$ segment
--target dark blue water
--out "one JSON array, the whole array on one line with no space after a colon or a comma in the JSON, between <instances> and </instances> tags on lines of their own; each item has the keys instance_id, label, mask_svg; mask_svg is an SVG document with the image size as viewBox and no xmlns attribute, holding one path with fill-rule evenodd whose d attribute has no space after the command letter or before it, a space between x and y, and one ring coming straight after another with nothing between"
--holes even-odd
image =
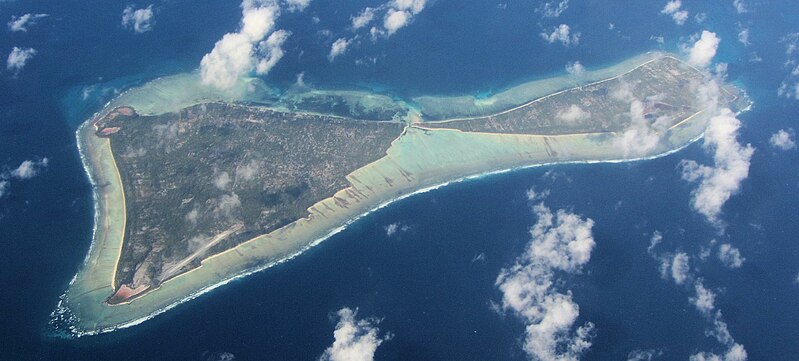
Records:
<instances>
[{"instance_id":1,"label":"dark blue water","mask_svg":"<svg viewBox=\"0 0 799 361\"><path fill-rule=\"evenodd\" d=\"M74 341L46 337L47 317L89 248L92 223L91 189L81 167L74 141L74 128L117 91L158 76L193 69L221 35L235 29L241 12L234 1L156 1L156 29L138 36L120 27L120 14L128 2L90 1L0 2L1 19L30 12L51 14L25 33L2 32L0 54L4 59L13 46L32 47L39 51L17 77L3 70L0 80L0 167L12 168L27 159L49 158L49 168L33 180L11 182L10 193L0 199L0 330L0 360L203 360L225 351L240 360L315 360L332 342L332 313L345 306L359 309L360 315L382 318L380 329L395 335L378 348L376 360L524 360L521 344L525 326L513 316L497 314L490 305L502 298L493 281L523 250L535 219L524 193L531 186L552 191L546 204L553 209L567 209L595 220L594 234L597 245L583 273L563 279L581 310L579 322L594 321L598 334L584 360L621 360L633 349L662 349L665 359L683 360L696 351L723 349L703 334L709 324L688 301L691 290L660 279L657 262L645 252L653 230L664 232L663 249L695 253L712 238L735 245L747 259L742 269L730 270L711 259L696 270L718 294L716 306L722 310L735 340L745 346L751 360L794 360L799 353L799 313L797 309L799 261L798 225L799 151L777 152L767 141L776 130L796 126L799 101L778 98L776 90L789 71L781 37L799 30L798 5L792 2L752 2L750 13L738 15L727 2L686 3L691 14L708 13L702 26L691 20L681 28L658 13L663 4L652 2L575 1L559 19L542 19L533 11L539 4L511 2L502 10L494 2L437 0L389 40L361 42L332 64L327 59L330 41L345 34L350 15L377 1L340 2L317 0L303 13L282 16L280 26L292 31L286 55L267 78L272 85L287 86L303 71L307 83L322 87L368 87L405 97L420 94L486 93L560 71L571 60L595 68L653 48L676 51L678 43L702 28L717 32L723 40L716 60L729 63L729 77L746 87L756 107L742 116L741 140L756 147L749 178L724 208L727 231L722 235L689 208L691 185L680 180L678 165L681 159L710 160L699 144L662 159L629 164L560 166L525 170L464 182L404 200L367 217L297 259L219 289L134 328ZM544 44L538 33L564 22L583 34L578 47ZM740 26L750 27L752 45L746 48L735 40ZM383 226L399 221L409 230L387 238ZM377 56L376 65L356 66L355 59ZM666 37L664 46L649 39L652 35ZM95 85L88 99L81 98L84 88ZM754 50L764 61L747 62ZM334 32L330 40L319 34L324 28ZM486 260L472 262L481 253Z\"/></svg>"}]
</instances>

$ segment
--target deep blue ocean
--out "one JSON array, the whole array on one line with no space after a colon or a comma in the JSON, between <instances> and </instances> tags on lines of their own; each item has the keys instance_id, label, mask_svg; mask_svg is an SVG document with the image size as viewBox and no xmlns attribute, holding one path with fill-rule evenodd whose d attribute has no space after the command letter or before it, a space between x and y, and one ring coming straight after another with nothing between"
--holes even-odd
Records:
<instances>
[{"instance_id":1,"label":"deep blue ocean","mask_svg":"<svg viewBox=\"0 0 799 361\"><path fill-rule=\"evenodd\" d=\"M799 151L777 151L768 140L778 129L799 128L799 101L778 96L777 90L795 65L787 65L785 35L799 31L799 1L745 1L749 11L738 15L730 1L685 1L690 17L682 27L660 12L666 1L572 1L559 18L541 18L536 1L477 1L431 0L413 22L385 41L363 40L331 64L327 57L333 39L349 35L350 15L383 2L314 0L304 12L282 14L277 26L292 31L284 57L265 79L274 86L289 87L303 71L305 83L318 87L371 89L402 98L430 94L488 94L524 81L563 73L566 64L575 60L592 69L650 50L679 51L679 44L701 30L712 30L722 39L715 61L728 63L728 79L745 88L755 106L741 117L740 141L756 147L748 179L724 207L722 218L728 225L723 235L689 206L693 185L680 179L680 160L712 161L699 142L670 156L635 163L549 166L522 170L465 181L400 201L367 216L296 259L226 285L136 327L80 339L52 338L48 329L49 316L90 246L93 218L92 191L81 164L73 135L77 126L121 90L159 76L193 70L222 34L236 30L242 12L237 1L154 0L156 23L152 31L137 35L121 26L121 14L126 5L148 6L150 1L0 1L0 24L25 13L49 13L25 33L0 29L0 59L4 61L14 46L35 48L37 53L18 74L0 67L0 172L14 168L25 160L48 158L48 167L33 179L12 181L0 204L0 360L216 360L228 352L238 360L314 360L333 342L334 313L343 307L358 308L360 317L379 317L381 334L392 334L376 351L376 360L523 360L524 323L512 315L495 312L492 306L503 297L495 285L496 276L522 253L536 218L525 195L530 187L550 190L546 205L594 219L595 248L582 273L560 278L580 308L579 324L589 320L596 325L596 338L583 360L625 360L633 350L655 350L659 360L685 360L696 351L725 351L714 338L705 335L709 322L688 302L694 291L660 278L659 263L646 252L654 230L663 232L662 250L696 253L712 239L735 246L747 260L740 269L728 269L712 257L694 269L717 294L716 302L736 342L745 346L750 360L798 360L799 352ZM563 22L582 34L578 46L545 43L539 34ZM407 228L389 238L384 227L397 222ZM749 47L737 40L741 28L750 28ZM356 65L356 60L375 57L376 63ZM700 25L693 17L701 12L707 17ZM755 52L762 61L750 62Z\"/></svg>"}]
</instances>

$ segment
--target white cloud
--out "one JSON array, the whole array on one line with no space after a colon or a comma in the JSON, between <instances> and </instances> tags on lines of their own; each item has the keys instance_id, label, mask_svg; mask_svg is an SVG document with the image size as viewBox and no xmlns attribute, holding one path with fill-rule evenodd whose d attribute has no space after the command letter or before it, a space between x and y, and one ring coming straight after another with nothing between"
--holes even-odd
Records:
<instances>
[{"instance_id":1,"label":"white cloud","mask_svg":"<svg viewBox=\"0 0 799 361\"><path fill-rule=\"evenodd\" d=\"M266 41L259 42L258 51L259 57L255 69L257 75L264 75L270 72L271 70L284 55L284 51L282 47L285 42L291 34L291 33L285 30L278 30L269 35Z\"/></svg>"},{"instance_id":2,"label":"white cloud","mask_svg":"<svg viewBox=\"0 0 799 361\"><path fill-rule=\"evenodd\" d=\"M355 30L362 28L370 23L375 18L375 13L377 9L369 7L366 7L356 16L351 17L352 23L352 28Z\"/></svg>"},{"instance_id":3,"label":"white cloud","mask_svg":"<svg viewBox=\"0 0 799 361\"><path fill-rule=\"evenodd\" d=\"M235 171L235 174L237 181L248 181L254 179L259 173L261 165L257 160L252 160L246 164L238 166Z\"/></svg>"},{"instance_id":4,"label":"white cloud","mask_svg":"<svg viewBox=\"0 0 799 361\"><path fill-rule=\"evenodd\" d=\"M13 32L26 32L29 27L36 24L37 20L48 16L48 14L33 14L29 13L18 17L13 15L11 19L7 25L9 30Z\"/></svg>"},{"instance_id":5,"label":"white cloud","mask_svg":"<svg viewBox=\"0 0 799 361\"><path fill-rule=\"evenodd\" d=\"M533 208L538 220L530 231L531 239L523 255L519 257L512 267L503 269L496 280L496 284L502 293L502 309L512 311L527 323L524 344L524 349L530 357L544 361L555 361L577 360L590 347L595 325L589 322L574 329L574 325L579 315L579 307L572 299L571 293L559 293L553 288L555 270L576 273L589 261L591 252L595 244L592 234L593 220L560 210L553 214L542 202Z\"/></svg>"},{"instance_id":6,"label":"white cloud","mask_svg":"<svg viewBox=\"0 0 799 361\"><path fill-rule=\"evenodd\" d=\"M48 166L49 162L48 158L44 158L38 161L26 160L21 163L17 168L13 169L10 173L10 177L15 178L20 180L24 180L32 178L39 174L40 172Z\"/></svg>"},{"instance_id":7,"label":"white cloud","mask_svg":"<svg viewBox=\"0 0 799 361\"><path fill-rule=\"evenodd\" d=\"M688 11L684 10L681 10L682 3L681 0L672 0L667 3L661 11L662 14L670 15L677 25L683 25L686 21L689 15Z\"/></svg>"},{"instance_id":8,"label":"white cloud","mask_svg":"<svg viewBox=\"0 0 799 361\"><path fill-rule=\"evenodd\" d=\"M782 129L773 134L770 139L770 144L775 147L785 151L797 148L796 147L796 143L792 138L794 133L793 129L784 130Z\"/></svg>"},{"instance_id":9,"label":"white cloud","mask_svg":"<svg viewBox=\"0 0 799 361\"><path fill-rule=\"evenodd\" d=\"M28 180L38 175L48 166L49 162L48 158L44 158L40 160L25 160L17 167L13 169L3 171L0 175L0 198L7 194L8 194L11 184L11 180Z\"/></svg>"},{"instance_id":10,"label":"white cloud","mask_svg":"<svg viewBox=\"0 0 799 361\"><path fill-rule=\"evenodd\" d=\"M747 353L742 345L736 343L731 346L724 355L719 355L712 353L704 352L696 354L690 356L689 361L746 361L748 356Z\"/></svg>"},{"instance_id":11,"label":"white cloud","mask_svg":"<svg viewBox=\"0 0 799 361\"><path fill-rule=\"evenodd\" d=\"M703 147L708 151L713 152L714 166L701 165L691 160L682 160L681 165L683 179L690 182L699 181L699 185L692 193L692 207L698 212L703 215L712 223L719 225L719 218L722 207L730 197L739 191L741 183L748 177L751 158L755 149L750 145L743 146L737 141L738 131L741 123L729 109L725 108L711 118L705 134Z\"/></svg>"},{"instance_id":12,"label":"white cloud","mask_svg":"<svg viewBox=\"0 0 799 361\"><path fill-rule=\"evenodd\" d=\"M658 357L663 356L663 351L659 350L651 349L646 350L635 350L629 353L627 357L627 361L651 361Z\"/></svg>"},{"instance_id":13,"label":"white cloud","mask_svg":"<svg viewBox=\"0 0 799 361\"><path fill-rule=\"evenodd\" d=\"M230 194L224 194L217 200L217 204L214 209L214 213L217 217L222 216L230 218L237 209L241 206L241 202L239 197L235 192Z\"/></svg>"},{"instance_id":14,"label":"white cloud","mask_svg":"<svg viewBox=\"0 0 799 361\"><path fill-rule=\"evenodd\" d=\"M390 35L394 33L401 28L407 25L412 16L408 12L392 9L390 9L387 13L384 19L384 26L388 33Z\"/></svg>"},{"instance_id":15,"label":"white cloud","mask_svg":"<svg viewBox=\"0 0 799 361\"><path fill-rule=\"evenodd\" d=\"M789 85L789 82L783 81L778 89L778 95L782 97L791 98L795 98L793 99L799 100L799 82Z\"/></svg>"},{"instance_id":16,"label":"white cloud","mask_svg":"<svg viewBox=\"0 0 799 361\"><path fill-rule=\"evenodd\" d=\"M561 109L556 115L557 118L569 124L573 124L576 122L582 122L587 120L591 118L591 113L582 109L578 105L572 104L571 106L565 109Z\"/></svg>"},{"instance_id":17,"label":"white cloud","mask_svg":"<svg viewBox=\"0 0 799 361\"><path fill-rule=\"evenodd\" d=\"M550 192L549 190L538 191L534 188L536 187L530 187L526 192L526 198L530 201L534 202L543 200L549 196Z\"/></svg>"},{"instance_id":18,"label":"white cloud","mask_svg":"<svg viewBox=\"0 0 799 361\"><path fill-rule=\"evenodd\" d=\"M230 184L232 180L228 172L222 172L216 176L214 180L214 184L218 189L222 190L226 190Z\"/></svg>"},{"instance_id":19,"label":"white cloud","mask_svg":"<svg viewBox=\"0 0 799 361\"><path fill-rule=\"evenodd\" d=\"M7 70L11 71L17 74L37 52L34 48L25 48L13 47L13 48L7 59L7 62L6 66Z\"/></svg>"},{"instance_id":20,"label":"white cloud","mask_svg":"<svg viewBox=\"0 0 799 361\"><path fill-rule=\"evenodd\" d=\"M374 354L379 346L391 337L379 337L379 330L376 326L380 320L372 319L357 319L357 309L353 311L349 308L343 308L337 312L339 319L333 334L334 338L333 344L327 348L320 358L321 361L369 361L374 359Z\"/></svg>"},{"instance_id":21,"label":"white cloud","mask_svg":"<svg viewBox=\"0 0 799 361\"><path fill-rule=\"evenodd\" d=\"M675 254L671 260L671 264L670 266L672 279L678 284L683 284L688 277L690 272L689 257L685 252L679 252Z\"/></svg>"},{"instance_id":22,"label":"white cloud","mask_svg":"<svg viewBox=\"0 0 799 361\"><path fill-rule=\"evenodd\" d=\"M739 31L738 35L738 39L743 45L747 46L751 44L749 40L749 30L748 28L744 28Z\"/></svg>"},{"instance_id":23,"label":"white cloud","mask_svg":"<svg viewBox=\"0 0 799 361\"><path fill-rule=\"evenodd\" d=\"M333 61L337 57L346 53L348 47L353 40L344 38L339 38L332 44L330 52L328 56L329 61Z\"/></svg>"},{"instance_id":24,"label":"white cloud","mask_svg":"<svg viewBox=\"0 0 799 361\"><path fill-rule=\"evenodd\" d=\"M653 251L655 247L656 247L662 242L663 238L662 234L658 230L654 231L651 237L650 238L650 244L647 249L647 253L653 254Z\"/></svg>"},{"instance_id":25,"label":"white cloud","mask_svg":"<svg viewBox=\"0 0 799 361\"><path fill-rule=\"evenodd\" d=\"M566 68L567 72L575 76L580 76L584 74L585 73L585 69L583 65L578 61L577 61L566 64Z\"/></svg>"},{"instance_id":26,"label":"white cloud","mask_svg":"<svg viewBox=\"0 0 799 361\"><path fill-rule=\"evenodd\" d=\"M720 261L726 266L730 268L740 268L745 260L745 258L741 256L740 250L736 248L729 244L722 244L719 248L718 256Z\"/></svg>"},{"instance_id":27,"label":"white cloud","mask_svg":"<svg viewBox=\"0 0 799 361\"><path fill-rule=\"evenodd\" d=\"M426 0L394 0L390 2L390 6L396 9L404 11L408 11L414 15L415 15L422 11L426 4Z\"/></svg>"},{"instance_id":28,"label":"white cloud","mask_svg":"<svg viewBox=\"0 0 799 361\"><path fill-rule=\"evenodd\" d=\"M311 0L285 0L287 5L288 10L292 12L297 11L301 11L303 10L310 4Z\"/></svg>"},{"instance_id":29,"label":"white cloud","mask_svg":"<svg viewBox=\"0 0 799 361\"><path fill-rule=\"evenodd\" d=\"M253 72L260 75L266 75L271 69L283 56L282 45L291 33L283 30L274 31L275 23L280 13L280 8L274 1L268 0L255 1L251 0L245 0L242 4L242 18L239 32L225 34L215 45L212 51L203 57L200 69L203 84L213 86L220 89L229 89L241 78Z\"/></svg>"},{"instance_id":30,"label":"white cloud","mask_svg":"<svg viewBox=\"0 0 799 361\"><path fill-rule=\"evenodd\" d=\"M706 20L707 16L707 14L705 13L699 13L694 16L694 20L697 24L701 24L702 23Z\"/></svg>"},{"instance_id":31,"label":"white cloud","mask_svg":"<svg viewBox=\"0 0 799 361\"><path fill-rule=\"evenodd\" d=\"M744 4L744 0L733 0L733 5L738 13L741 14L741 13L745 13L748 11L745 2Z\"/></svg>"},{"instance_id":32,"label":"white cloud","mask_svg":"<svg viewBox=\"0 0 799 361\"><path fill-rule=\"evenodd\" d=\"M394 222L383 227L386 233L386 237L391 237L399 233L400 232L406 232L411 229L411 226L398 222Z\"/></svg>"},{"instance_id":33,"label":"white cloud","mask_svg":"<svg viewBox=\"0 0 799 361\"><path fill-rule=\"evenodd\" d=\"M553 18L554 17L559 17L564 11L568 9L569 0L564 0L560 1L556 1L546 2L539 6L535 11L545 17Z\"/></svg>"},{"instance_id":34,"label":"white cloud","mask_svg":"<svg viewBox=\"0 0 799 361\"><path fill-rule=\"evenodd\" d=\"M576 45L579 43L579 39L581 35L578 31L575 33L571 31L570 26L566 24L560 24L559 26L555 27L551 33L542 32L540 35L546 41L551 44L557 42L559 42L565 46Z\"/></svg>"},{"instance_id":35,"label":"white cloud","mask_svg":"<svg viewBox=\"0 0 799 361\"><path fill-rule=\"evenodd\" d=\"M637 99L633 98L630 104L630 110L628 114L631 120L630 125L614 138L613 143L615 147L623 152L627 156L642 156L647 154L657 147L663 134L667 131L668 127L671 122L670 118L665 116L659 117L653 122L645 118L645 106L643 102ZM628 96L633 96L629 93Z\"/></svg>"},{"instance_id":36,"label":"white cloud","mask_svg":"<svg viewBox=\"0 0 799 361\"><path fill-rule=\"evenodd\" d=\"M706 289L701 282L695 282L695 289L696 295L689 299L692 304L704 315L709 315L715 308L715 302L716 294L710 290Z\"/></svg>"},{"instance_id":37,"label":"white cloud","mask_svg":"<svg viewBox=\"0 0 799 361\"><path fill-rule=\"evenodd\" d=\"M143 33L152 30L155 23L154 18L153 5L149 5L147 8L135 9L131 4L124 9L122 16L122 25L126 28L132 28L135 33Z\"/></svg>"},{"instance_id":38,"label":"white cloud","mask_svg":"<svg viewBox=\"0 0 799 361\"><path fill-rule=\"evenodd\" d=\"M385 38L389 37L402 28L410 24L416 16L425 8L427 4L426 0L389 0L388 2L375 8L369 7L364 8L359 14L351 17L352 25L352 30L359 30L369 24L376 18L382 14L382 23L374 26L369 30L372 39Z\"/></svg>"},{"instance_id":39,"label":"white cloud","mask_svg":"<svg viewBox=\"0 0 799 361\"><path fill-rule=\"evenodd\" d=\"M705 30L703 30L698 40L688 49L689 55L688 62L692 65L700 67L704 67L710 64L717 51L718 46L720 42L720 38L715 33Z\"/></svg>"},{"instance_id":40,"label":"white cloud","mask_svg":"<svg viewBox=\"0 0 799 361\"><path fill-rule=\"evenodd\" d=\"M394 0L389 3L389 7L384 18L383 26L388 36L393 34L410 23L415 15L422 11L426 4L426 0Z\"/></svg>"}]
</instances>

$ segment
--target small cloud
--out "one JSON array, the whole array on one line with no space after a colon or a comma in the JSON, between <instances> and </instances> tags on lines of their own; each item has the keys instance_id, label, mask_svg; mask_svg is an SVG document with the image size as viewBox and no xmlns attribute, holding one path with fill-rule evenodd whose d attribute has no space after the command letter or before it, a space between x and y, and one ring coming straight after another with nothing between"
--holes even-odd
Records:
<instances>
[{"instance_id":1,"label":"small cloud","mask_svg":"<svg viewBox=\"0 0 799 361\"><path fill-rule=\"evenodd\" d=\"M232 181L232 180L228 172L222 172L216 176L214 180L214 184L218 189L222 190L226 190Z\"/></svg>"},{"instance_id":2,"label":"small cloud","mask_svg":"<svg viewBox=\"0 0 799 361\"><path fill-rule=\"evenodd\" d=\"M202 361L232 361L236 360L235 355L229 352L203 352L201 356L202 356Z\"/></svg>"},{"instance_id":3,"label":"small cloud","mask_svg":"<svg viewBox=\"0 0 799 361\"><path fill-rule=\"evenodd\" d=\"M796 148L796 144L793 138L794 134L794 130L789 128L787 131L782 129L772 135L770 139L770 144L776 148L784 151L791 150Z\"/></svg>"},{"instance_id":4,"label":"small cloud","mask_svg":"<svg viewBox=\"0 0 799 361\"><path fill-rule=\"evenodd\" d=\"M745 260L745 258L741 256L740 250L736 248L729 244L722 244L719 248L718 258L726 267L731 268L740 268Z\"/></svg>"},{"instance_id":5,"label":"small cloud","mask_svg":"<svg viewBox=\"0 0 799 361\"><path fill-rule=\"evenodd\" d=\"M362 319L357 319L358 309L354 310L344 307L336 313L339 318L333 333L334 339L333 344L327 348L319 359L321 361L369 361L374 360L374 355L378 347L385 341L389 340L391 336L379 336L379 329L376 325L380 323L380 320L372 318Z\"/></svg>"},{"instance_id":6,"label":"small cloud","mask_svg":"<svg viewBox=\"0 0 799 361\"><path fill-rule=\"evenodd\" d=\"M184 218L188 222L192 225L196 225L199 217L199 212L197 209L193 209L193 210L186 214Z\"/></svg>"},{"instance_id":7,"label":"small cloud","mask_svg":"<svg viewBox=\"0 0 799 361\"><path fill-rule=\"evenodd\" d=\"M557 118L569 124L573 124L586 121L591 118L591 113L582 109L582 108L577 105L573 104L567 108L559 110L556 115Z\"/></svg>"},{"instance_id":8,"label":"small cloud","mask_svg":"<svg viewBox=\"0 0 799 361\"><path fill-rule=\"evenodd\" d=\"M529 201L534 202L541 201L545 199L549 196L550 192L549 190L537 191L536 191L535 187L530 187L526 192L526 197Z\"/></svg>"},{"instance_id":9,"label":"small cloud","mask_svg":"<svg viewBox=\"0 0 799 361\"><path fill-rule=\"evenodd\" d=\"M43 170L48 166L49 162L48 158L44 158L38 161L26 160L21 163L17 168L13 169L10 173L10 177L15 178L19 180L24 180L32 178L39 174Z\"/></svg>"},{"instance_id":10,"label":"small cloud","mask_svg":"<svg viewBox=\"0 0 799 361\"><path fill-rule=\"evenodd\" d=\"M386 237L391 237L399 233L400 232L405 232L409 230L410 226L402 224L403 223L398 222L394 222L383 227L386 233Z\"/></svg>"},{"instance_id":11,"label":"small cloud","mask_svg":"<svg viewBox=\"0 0 799 361\"><path fill-rule=\"evenodd\" d=\"M392 9L388 11L388 12L384 20L384 26L388 33L390 35L394 33L401 28L407 25L411 17L409 12Z\"/></svg>"},{"instance_id":12,"label":"small cloud","mask_svg":"<svg viewBox=\"0 0 799 361\"><path fill-rule=\"evenodd\" d=\"M613 141L613 145L627 156L643 156L654 150L660 143L661 137L668 128L671 121L670 117L664 116L658 117L652 122L646 118L645 109L645 104L641 101L633 97L630 106L629 115L631 122ZM618 96L626 96L623 93ZM626 95L632 97L631 93Z\"/></svg>"},{"instance_id":13,"label":"small cloud","mask_svg":"<svg viewBox=\"0 0 799 361\"><path fill-rule=\"evenodd\" d=\"M1 198L6 194L8 193L10 186L9 181L7 180L0 180L0 198Z\"/></svg>"},{"instance_id":14,"label":"small cloud","mask_svg":"<svg viewBox=\"0 0 799 361\"><path fill-rule=\"evenodd\" d=\"M671 267L670 265L672 279L678 284L683 284L688 277L690 272L689 257L686 253L682 252L678 252L671 260Z\"/></svg>"},{"instance_id":15,"label":"small cloud","mask_svg":"<svg viewBox=\"0 0 799 361\"><path fill-rule=\"evenodd\" d=\"M575 62L571 62L566 65L566 71L570 74L576 76L581 76L585 73L585 69L583 65L578 61L573 61Z\"/></svg>"},{"instance_id":16,"label":"small cloud","mask_svg":"<svg viewBox=\"0 0 799 361\"><path fill-rule=\"evenodd\" d=\"M683 179L690 182L699 182L699 186L692 193L692 207L698 212L703 215L712 223L719 225L719 217L722 207L731 196L739 191L742 182L748 177L751 158L755 149L750 145L742 146L737 140L738 133L741 123L730 110L725 108L720 111L718 115L712 117L706 129L703 148L713 153L714 166L701 165L691 160L682 160L681 165Z\"/></svg>"},{"instance_id":17,"label":"small cloud","mask_svg":"<svg viewBox=\"0 0 799 361\"><path fill-rule=\"evenodd\" d=\"M261 54L261 58L257 61L255 69L256 74L260 75L264 75L270 72L271 70L284 55L283 45L291 34L291 32L284 30L278 30L269 35L266 41L260 42L256 52Z\"/></svg>"},{"instance_id":18,"label":"small cloud","mask_svg":"<svg viewBox=\"0 0 799 361\"><path fill-rule=\"evenodd\" d=\"M705 352L694 354L690 356L689 361L746 361L748 356L747 353L742 345L736 343L729 348L726 353L722 355L718 355L713 353Z\"/></svg>"},{"instance_id":19,"label":"small cloud","mask_svg":"<svg viewBox=\"0 0 799 361\"><path fill-rule=\"evenodd\" d=\"M13 15L11 19L8 23L8 29L13 32L26 32L30 26L35 25L39 19L43 18L48 16L48 14L33 14L29 13L18 17Z\"/></svg>"},{"instance_id":20,"label":"small cloud","mask_svg":"<svg viewBox=\"0 0 799 361\"><path fill-rule=\"evenodd\" d=\"M745 46L747 46L751 45L750 41L749 40L749 30L748 28L744 28L739 31L738 35L738 39L740 43L741 43Z\"/></svg>"},{"instance_id":21,"label":"small cloud","mask_svg":"<svg viewBox=\"0 0 799 361\"><path fill-rule=\"evenodd\" d=\"M282 46L291 33L283 30L274 31L275 23L280 13L280 8L274 3L264 3L245 0L242 4L242 17L239 32L225 34L214 46L212 50L201 59L200 70L202 83L223 90L232 88L239 79L254 72L259 75L266 75L272 68L284 55Z\"/></svg>"},{"instance_id":22,"label":"small cloud","mask_svg":"<svg viewBox=\"0 0 799 361\"><path fill-rule=\"evenodd\" d=\"M353 39L339 38L332 44L330 52L328 56L329 61L333 61L337 57L346 53L347 49L351 43Z\"/></svg>"},{"instance_id":23,"label":"small cloud","mask_svg":"<svg viewBox=\"0 0 799 361\"><path fill-rule=\"evenodd\" d=\"M217 200L217 204L214 210L215 216L220 217L232 218L234 214L241 206L241 202L239 197L235 192L230 194L224 194Z\"/></svg>"},{"instance_id":24,"label":"small cloud","mask_svg":"<svg viewBox=\"0 0 799 361\"><path fill-rule=\"evenodd\" d=\"M650 244L647 249L647 253L653 254L653 252L654 248L662 242L663 238L662 234L658 230L654 231L651 237L650 238Z\"/></svg>"},{"instance_id":25,"label":"small cloud","mask_svg":"<svg viewBox=\"0 0 799 361\"><path fill-rule=\"evenodd\" d=\"M649 349L647 350L635 350L629 353L627 357L627 361L651 361L658 357L664 355L662 350Z\"/></svg>"},{"instance_id":26,"label":"small cloud","mask_svg":"<svg viewBox=\"0 0 799 361\"><path fill-rule=\"evenodd\" d=\"M538 220L530 231L531 239L524 254L520 256L512 267L504 268L497 278L496 283L503 295L501 309L511 311L526 323L523 347L530 358L544 360L576 360L590 347L595 331L595 326L590 321L579 327L574 327L579 315L579 307L573 300L570 292L560 293L553 287L555 271L578 273L589 260L591 252L595 244L592 233L594 221L559 209L555 214L541 202L533 208Z\"/></svg>"},{"instance_id":27,"label":"small cloud","mask_svg":"<svg viewBox=\"0 0 799 361\"><path fill-rule=\"evenodd\" d=\"M388 2L377 7L366 7L357 15L351 17L352 26L352 30L358 30L365 27L382 14L382 24L377 25L370 27L369 34L374 42L379 38L387 38L402 28L410 24L416 16L427 6L427 0L389 0Z\"/></svg>"},{"instance_id":28,"label":"small cloud","mask_svg":"<svg viewBox=\"0 0 799 361\"><path fill-rule=\"evenodd\" d=\"M707 14L705 13L699 13L694 16L694 21L698 24L702 24L707 18Z\"/></svg>"},{"instance_id":29,"label":"small cloud","mask_svg":"<svg viewBox=\"0 0 799 361\"><path fill-rule=\"evenodd\" d=\"M369 7L366 7L356 16L351 17L352 25L352 29L356 30L364 27L373 21L377 9Z\"/></svg>"},{"instance_id":30,"label":"small cloud","mask_svg":"<svg viewBox=\"0 0 799 361\"><path fill-rule=\"evenodd\" d=\"M783 81L778 89L777 93L780 97L791 98L799 100L799 82L789 85L788 81Z\"/></svg>"},{"instance_id":31,"label":"small cloud","mask_svg":"<svg viewBox=\"0 0 799 361\"><path fill-rule=\"evenodd\" d=\"M535 10L536 13L540 13L543 17L548 18L552 18L559 17L564 11L568 9L569 0L563 0L561 1L553 1L544 3Z\"/></svg>"},{"instance_id":32,"label":"small cloud","mask_svg":"<svg viewBox=\"0 0 799 361\"><path fill-rule=\"evenodd\" d=\"M681 10L682 3L681 0L672 0L667 3L661 11L661 15L662 14L670 15L676 24L683 25L686 21L689 15L688 11L684 10Z\"/></svg>"},{"instance_id":33,"label":"small cloud","mask_svg":"<svg viewBox=\"0 0 799 361\"><path fill-rule=\"evenodd\" d=\"M540 35L544 40L551 44L557 42L559 42L565 46L578 45L581 34L577 31L576 33L572 32L570 26L566 24L560 24L559 26L555 27L551 33L542 32Z\"/></svg>"},{"instance_id":34,"label":"small cloud","mask_svg":"<svg viewBox=\"0 0 799 361\"><path fill-rule=\"evenodd\" d=\"M389 36L393 34L398 30L404 27L412 21L413 17L424 9L426 2L425 0L394 0L389 3L389 8L385 16L383 25Z\"/></svg>"},{"instance_id":35,"label":"small cloud","mask_svg":"<svg viewBox=\"0 0 799 361\"><path fill-rule=\"evenodd\" d=\"M235 171L235 174L237 181L248 181L254 179L259 173L261 165L257 160L252 160L245 164L238 166ZM298 76L298 81L301 81L302 76Z\"/></svg>"},{"instance_id":36,"label":"small cloud","mask_svg":"<svg viewBox=\"0 0 799 361\"><path fill-rule=\"evenodd\" d=\"M43 158L40 160L25 160L17 167L13 169L3 171L0 175L0 199L9 192L12 180L27 180L36 176L46 169L49 163L48 158Z\"/></svg>"},{"instance_id":37,"label":"small cloud","mask_svg":"<svg viewBox=\"0 0 799 361\"><path fill-rule=\"evenodd\" d=\"M13 48L7 59L6 66L7 70L12 71L16 75L22 70L27 63L37 52L34 48L25 48L13 47Z\"/></svg>"},{"instance_id":38,"label":"small cloud","mask_svg":"<svg viewBox=\"0 0 799 361\"><path fill-rule=\"evenodd\" d=\"M714 310L715 306L715 302L716 294L710 290L706 289L701 282L697 281L694 286L696 294L688 300L704 315L708 315Z\"/></svg>"},{"instance_id":39,"label":"small cloud","mask_svg":"<svg viewBox=\"0 0 799 361\"><path fill-rule=\"evenodd\" d=\"M688 62L692 65L699 67L704 67L710 64L713 58L716 54L720 39L715 33L705 30L703 30L699 38L688 50L689 57Z\"/></svg>"},{"instance_id":40,"label":"small cloud","mask_svg":"<svg viewBox=\"0 0 799 361\"><path fill-rule=\"evenodd\" d=\"M736 10L739 14L745 13L748 11L747 8L746 3L745 5L744 0L733 0L733 5Z\"/></svg>"},{"instance_id":41,"label":"small cloud","mask_svg":"<svg viewBox=\"0 0 799 361\"><path fill-rule=\"evenodd\" d=\"M286 4L289 11L292 12L301 11L303 10L310 4L311 0L286 0Z\"/></svg>"},{"instance_id":42,"label":"small cloud","mask_svg":"<svg viewBox=\"0 0 799 361\"><path fill-rule=\"evenodd\" d=\"M486 254L483 252L481 253L476 255L472 258L471 262L474 263L478 262L482 263L485 262L486 258Z\"/></svg>"},{"instance_id":43,"label":"small cloud","mask_svg":"<svg viewBox=\"0 0 799 361\"><path fill-rule=\"evenodd\" d=\"M152 30L155 23L154 18L153 5L149 5L147 8L135 9L131 4L124 9L122 16L122 24L124 28L133 29L135 33L143 33Z\"/></svg>"}]
</instances>

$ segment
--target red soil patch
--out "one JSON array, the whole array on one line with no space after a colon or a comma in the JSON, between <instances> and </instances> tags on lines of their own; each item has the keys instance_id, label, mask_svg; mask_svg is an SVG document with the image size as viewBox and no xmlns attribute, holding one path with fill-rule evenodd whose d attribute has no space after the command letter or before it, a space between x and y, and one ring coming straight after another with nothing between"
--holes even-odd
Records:
<instances>
[{"instance_id":1,"label":"red soil patch","mask_svg":"<svg viewBox=\"0 0 799 361\"><path fill-rule=\"evenodd\" d=\"M108 298L106 302L109 304L117 304L122 303L131 299L142 293L150 287L147 285L141 285L135 288L131 288L127 285L122 285L112 296Z\"/></svg>"}]
</instances>

